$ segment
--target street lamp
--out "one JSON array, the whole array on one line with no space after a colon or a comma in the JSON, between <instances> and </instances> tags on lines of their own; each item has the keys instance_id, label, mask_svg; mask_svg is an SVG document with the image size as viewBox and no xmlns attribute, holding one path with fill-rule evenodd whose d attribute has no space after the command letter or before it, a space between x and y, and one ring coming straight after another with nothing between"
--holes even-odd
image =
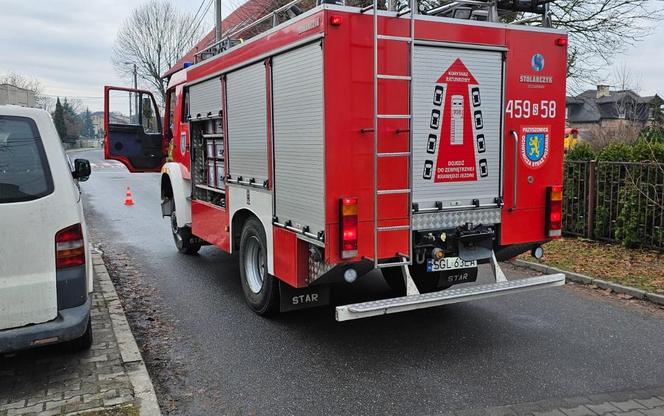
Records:
<instances>
[{"instance_id":1,"label":"street lamp","mask_svg":"<svg viewBox=\"0 0 664 416\"><path fill-rule=\"evenodd\" d=\"M137 67L136 63L129 61L125 61L124 64L127 65L133 65L133 88L137 90ZM135 98L135 104L134 108L137 115L137 120L138 118L139 109L138 106L138 95L136 95ZM129 97L130 122L131 120L132 109L131 98L131 94L130 92Z\"/></svg>"}]
</instances>

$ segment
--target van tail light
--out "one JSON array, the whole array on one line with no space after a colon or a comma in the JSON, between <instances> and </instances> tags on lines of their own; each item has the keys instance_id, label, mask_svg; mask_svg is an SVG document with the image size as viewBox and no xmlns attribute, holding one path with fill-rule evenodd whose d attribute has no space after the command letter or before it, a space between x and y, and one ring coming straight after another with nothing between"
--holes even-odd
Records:
<instances>
[{"instance_id":1,"label":"van tail light","mask_svg":"<svg viewBox=\"0 0 664 416\"><path fill-rule=\"evenodd\" d=\"M547 198L546 221L546 233L549 238L560 238L562 235L562 201L563 191L562 186L552 186L547 188Z\"/></svg>"},{"instance_id":2,"label":"van tail light","mask_svg":"<svg viewBox=\"0 0 664 416\"><path fill-rule=\"evenodd\" d=\"M340 201L340 218L341 252L341 259L348 259L357 256L358 252L358 198L342 198Z\"/></svg>"},{"instance_id":3,"label":"van tail light","mask_svg":"<svg viewBox=\"0 0 664 416\"><path fill-rule=\"evenodd\" d=\"M57 232L55 237L56 255L56 268L58 269L83 265L85 264L85 244L81 224L79 223L63 229Z\"/></svg>"}]
</instances>

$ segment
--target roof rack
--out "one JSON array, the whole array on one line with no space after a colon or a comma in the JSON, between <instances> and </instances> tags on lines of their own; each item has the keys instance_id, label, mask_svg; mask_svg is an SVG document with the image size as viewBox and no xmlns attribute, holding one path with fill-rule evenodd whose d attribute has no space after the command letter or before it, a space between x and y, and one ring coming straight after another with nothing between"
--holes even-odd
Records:
<instances>
[{"instance_id":1,"label":"roof rack","mask_svg":"<svg viewBox=\"0 0 664 416\"><path fill-rule=\"evenodd\" d=\"M302 9L298 6L300 3L307 2L307 0L294 0L274 10L268 14L249 24L232 29L229 33L225 34L220 40L211 44L194 55L196 63L209 58L222 52L244 41L238 36L271 21L271 27L274 27L281 23L279 16L285 13L289 19L294 17L302 13ZM318 3L322 2L319 0Z\"/></svg>"},{"instance_id":2,"label":"roof rack","mask_svg":"<svg viewBox=\"0 0 664 416\"><path fill-rule=\"evenodd\" d=\"M543 26L551 27L551 18L549 10L549 4L556 0L453 0L441 5L425 10L420 9L420 12L427 15L440 16L472 20L480 20L498 22L502 16L508 13L517 15L527 13L536 15L510 21L514 24L528 24L540 21Z\"/></svg>"}]
</instances>

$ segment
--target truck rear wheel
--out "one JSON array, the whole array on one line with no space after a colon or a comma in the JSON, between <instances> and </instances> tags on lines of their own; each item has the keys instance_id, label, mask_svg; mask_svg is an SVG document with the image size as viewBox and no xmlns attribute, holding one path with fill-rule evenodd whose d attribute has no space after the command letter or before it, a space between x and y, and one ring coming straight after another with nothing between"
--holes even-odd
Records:
<instances>
[{"instance_id":1,"label":"truck rear wheel","mask_svg":"<svg viewBox=\"0 0 664 416\"><path fill-rule=\"evenodd\" d=\"M436 292L439 278L439 273L428 273L426 270L426 265L419 265L415 264L409 267L410 273L413 280L421 293ZM406 290L401 267L395 267L391 268L382 269L383 277L390 288L398 295L405 296Z\"/></svg>"},{"instance_id":2,"label":"truck rear wheel","mask_svg":"<svg viewBox=\"0 0 664 416\"><path fill-rule=\"evenodd\" d=\"M260 315L269 315L278 311L279 291L277 279L268 273L267 262L267 246L265 232L259 220L253 217L246 221L242 231L240 242L240 270L242 286L246 302L253 311Z\"/></svg>"},{"instance_id":3,"label":"truck rear wheel","mask_svg":"<svg viewBox=\"0 0 664 416\"><path fill-rule=\"evenodd\" d=\"M201 243L191 243L192 235L190 227L178 227L175 208L171 214L171 229L176 247L177 247L178 251L184 254L191 255L195 254L199 251L201 247Z\"/></svg>"}]
</instances>

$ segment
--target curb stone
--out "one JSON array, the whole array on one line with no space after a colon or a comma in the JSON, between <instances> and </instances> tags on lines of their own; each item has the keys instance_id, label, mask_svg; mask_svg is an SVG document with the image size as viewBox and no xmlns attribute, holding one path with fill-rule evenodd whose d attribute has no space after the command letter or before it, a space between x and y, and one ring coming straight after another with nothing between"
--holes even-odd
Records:
<instances>
[{"instance_id":1,"label":"curb stone","mask_svg":"<svg viewBox=\"0 0 664 416\"><path fill-rule=\"evenodd\" d=\"M111 325L120 350L121 360L127 369L127 373L134 388L135 397L140 402L140 416L162 416L153 385L148 372L126 318L118 296L99 251L92 247L92 257L95 276L99 281L102 290L102 294L107 303L111 321Z\"/></svg>"},{"instance_id":2,"label":"curb stone","mask_svg":"<svg viewBox=\"0 0 664 416\"><path fill-rule=\"evenodd\" d=\"M625 294L641 300L645 300L659 305L664 306L664 295L656 294L632 287L606 281L601 279L593 278L589 276L568 271L520 259L515 259L510 262L515 265L531 269L545 274L563 273L566 277L567 281L589 285L595 285L600 288L605 289L609 289L617 293Z\"/></svg>"},{"instance_id":3,"label":"curb stone","mask_svg":"<svg viewBox=\"0 0 664 416\"><path fill-rule=\"evenodd\" d=\"M664 295L652 293L646 293L646 299L654 303L656 303L660 305L664 305Z\"/></svg>"},{"instance_id":4,"label":"curb stone","mask_svg":"<svg viewBox=\"0 0 664 416\"><path fill-rule=\"evenodd\" d=\"M92 150L103 149L100 147L85 147L87 148L82 148L68 149L64 151L68 154L73 153L78 153Z\"/></svg>"}]
</instances>

